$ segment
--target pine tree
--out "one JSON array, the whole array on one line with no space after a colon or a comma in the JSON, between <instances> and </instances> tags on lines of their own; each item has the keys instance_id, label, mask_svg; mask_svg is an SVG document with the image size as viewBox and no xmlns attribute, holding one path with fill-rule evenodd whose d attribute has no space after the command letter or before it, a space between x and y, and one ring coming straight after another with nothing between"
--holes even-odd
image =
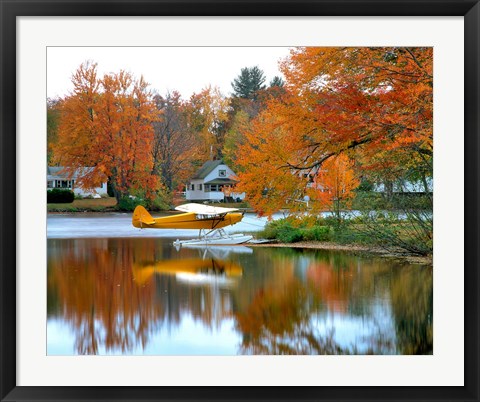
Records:
<instances>
[{"instance_id":1,"label":"pine tree","mask_svg":"<svg viewBox=\"0 0 480 402\"><path fill-rule=\"evenodd\" d=\"M284 86L284 81L281 77L277 76L275 76L270 82L270 87L280 87L280 88Z\"/></svg>"},{"instance_id":2,"label":"pine tree","mask_svg":"<svg viewBox=\"0 0 480 402\"><path fill-rule=\"evenodd\" d=\"M266 79L264 73L257 65L253 67L246 67L241 69L241 73L239 75L231 84L234 91L233 95L236 97L250 99L256 99L257 91L265 89L264 83Z\"/></svg>"}]
</instances>

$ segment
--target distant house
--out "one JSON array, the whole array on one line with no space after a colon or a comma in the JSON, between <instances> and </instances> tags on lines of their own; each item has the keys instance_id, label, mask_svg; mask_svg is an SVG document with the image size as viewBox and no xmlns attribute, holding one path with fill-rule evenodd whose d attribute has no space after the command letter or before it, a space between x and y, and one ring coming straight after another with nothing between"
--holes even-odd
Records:
<instances>
[{"instance_id":1,"label":"distant house","mask_svg":"<svg viewBox=\"0 0 480 402\"><path fill-rule=\"evenodd\" d=\"M71 177L63 171L65 167L47 167L47 190L50 190L54 188L69 189L73 191L77 195L81 196L96 195L94 194L103 195L107 194L107 185L106 181L102 183L100 187L90 188L84 188L76 183L81 176L91 169L95 169L92 167L88 167L77 169Z\"/></svg>"},{"instance_id":2,"label":"distant house","mask_svg":"<svg viewBox=\"0 0 480 402\"><path fill-rule=\"evenodd\" d=\"M213 161L207 161L196 173L191 179L187 185L186 192L186 199L192 201L212 201L214 202L243 200L245 197L245 193L238 193L234 192L234 187L238 182L232 178L236 175L222 160L217 160Z\"/></svg>"}]
</instances>

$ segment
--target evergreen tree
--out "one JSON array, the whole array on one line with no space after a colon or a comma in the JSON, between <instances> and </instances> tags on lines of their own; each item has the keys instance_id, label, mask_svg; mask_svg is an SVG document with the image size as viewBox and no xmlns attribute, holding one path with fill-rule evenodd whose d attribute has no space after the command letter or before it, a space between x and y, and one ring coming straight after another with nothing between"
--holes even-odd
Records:
<instances>
[{"instance_id":1,"label":"evergreen tree","mask_svg":"<svg viewBox=\"0 0 480 402\"><path fill-rule=\"evenodd\" d=\"M250 68L246 67L241 69L241 73L239 75L231 84L234 91L233 95L236 97L250 99L256 99L257 91L265 89L264 83L266 79L264 73L258 66L255 66Z\"/></svg>"},{"instance_id":2,"label":"evergreen tree","mask_svg":"<svg viewBox=\"0 0 480 402\"><path fill-rule=\"evenodd\" d=\"M280 87L280 88L284 86L284 81L281 77L277 76L276 76L271 80L270 85L270 87Z\"/></svg>"}]
</instances>

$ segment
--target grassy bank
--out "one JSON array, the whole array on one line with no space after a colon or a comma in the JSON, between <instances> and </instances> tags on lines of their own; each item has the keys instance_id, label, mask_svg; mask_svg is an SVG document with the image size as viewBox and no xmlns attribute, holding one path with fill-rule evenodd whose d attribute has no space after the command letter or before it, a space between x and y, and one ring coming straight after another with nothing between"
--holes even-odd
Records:
<instances>
[{"instance_id":1,"label":"grassy bank","mask_svg":"<svg viewBox=\"0 0 480 402\"><path fill-rule=\"evenodd\" d=\"M92 199L76 199L71 203L47 203L47 212L67 212L71 213L78 212L111 212L119 210L116 200L113 196L108 198ZM214 203L208 205L230 208L248 209L249 205L246 203ZM123 210L129 209L133 211L134 207L138 202L132 200L129 204L120 209ZM180 200L175 200L174 203L175 206L191 202L184 199Z\"/></svg>"},{"instance_id":2,"label":"grassy bank","mask_svg":"<svg viewBox=\"0 0 480 402\"><path fill-rule=\"evenodd\" d=\"M406 254L402 252L397 253L392 250L387 250L379 246L360 244L341 244L330 241L326 242L314 241L302 241L294 243L282 243L278 242L272 243L252 244L248 244L249 247L283 247L304 249L327 250L342 251L362 256L379 256L383 258L390 258L408 262L413 264L430 265L433 263L432 256L419 256Z\"/></svg>"},{"instance_id":3,"label":"grassy bank","mask_svg":"<svg viewBox=\"0 0 480 402\"><path fill-rule=\"evenodd\" d=\"M410 255L431 258L433 245L432 238L432 219L421 219L415 214L400 218L394 215L373 217L364 216L339 221L335 218L323 218L315 216L293 216L269 222L263 231L259 233L258 237L275 240L279 243L286 244L291 246L309 244L323 245L328 244L338 246L346 246L350 249L358 248L364 250L374 250L396 255Z\"/></svg>"},{"instance_id":4,"label":"grassy bank","mask_svg":"<svg viewBox=\"0 0 480 402\"><path fill-rule=\"evenodd\" d=\"M76 199L71 203L51 203L47 204L47 211L50 212L105 212L114 211L117 203L115 197L108 197L110 198L88 199Z\"/></svg>"}]
</instances>

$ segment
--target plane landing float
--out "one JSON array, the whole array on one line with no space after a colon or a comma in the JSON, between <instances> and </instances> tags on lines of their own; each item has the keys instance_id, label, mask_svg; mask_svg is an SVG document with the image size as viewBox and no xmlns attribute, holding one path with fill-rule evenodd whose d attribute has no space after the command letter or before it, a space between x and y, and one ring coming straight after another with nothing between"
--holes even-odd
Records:
<instances>
[{"instance_id":1,"label":"plane landing float","mask_svg":"<svg viewBox=\"0 0 480 402\"><path fill-rule=\"evenodd\" d=\"M225 245L245 243L252 240L252 236L240 234L228 235L223 229L224 227L236 224L242 220L244 214L235 208L228 208L209 206L193 203L178 206L175 209L184 213L171 216L153 218L143 206L137 206L134 211L132 218L132 223L134 227L145 229L196 229L200 230L198 239L180 241L179 239L174 243L177 247L183 244L196 245L213 245L221 244Z\"/></svg>"}]
</instances>

